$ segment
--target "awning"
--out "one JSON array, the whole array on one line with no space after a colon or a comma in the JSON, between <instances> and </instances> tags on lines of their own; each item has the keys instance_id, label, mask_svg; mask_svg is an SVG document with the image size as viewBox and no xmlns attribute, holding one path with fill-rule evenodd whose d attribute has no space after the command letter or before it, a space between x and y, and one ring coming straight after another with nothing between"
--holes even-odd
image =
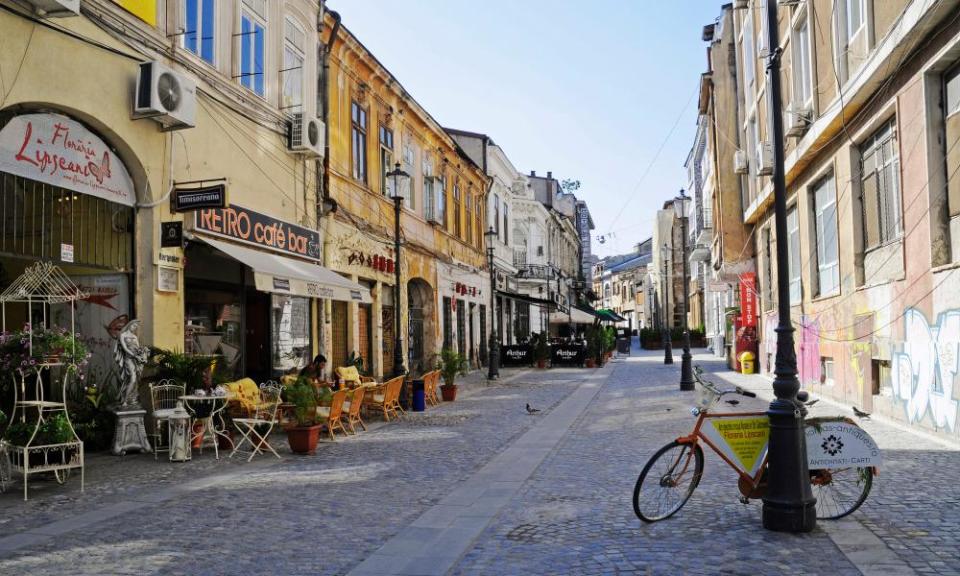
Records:
<instances>
[{"instance_id":1,"label":"awning","mask_svg":"<svg viewBox=\"0 0 960 576\"><path fill-rule=\"evenodd\" d=\"M599 309L595 311L598 318L603 321L610 321L615 323L624 322L627 320L610 309Z\"/></svg>"},{"instance_id":2,"label":"awning","mask_svg":"<svg viewBox=\"0 0 960 576\"><path fill-rule=\"evenodd\" d=\"M569 314L561 312L551 312L549 316L549 324L567 324L571 323L576 324L593 324L595 320L594 316L575 307L571 309Z\"/></svg>"},{"instance_id":3,"label":"awning","mask_svg":"<svg viewBox=\"0 0 960 576\"><path fill-rule=\"evenodd\" d=\"M368 289L324 267L281 255L260 251L221 241L197 234L196 238L251 268L254 272L255 284L258 290L265 292L346 301L354 301L368 303L372 300Z\"/></svg>"},{"instance_id":4,"label":"awning","mask_svg":"<svg viewBox=\"0 0 960 576\"><path fill-rule=\"evenodd\" d=\"M497 294L503 297L544 307L556 307L555 303L549 300L538 298L532 296L500 290L497 290Z\"/></svg>"}]
</instances>

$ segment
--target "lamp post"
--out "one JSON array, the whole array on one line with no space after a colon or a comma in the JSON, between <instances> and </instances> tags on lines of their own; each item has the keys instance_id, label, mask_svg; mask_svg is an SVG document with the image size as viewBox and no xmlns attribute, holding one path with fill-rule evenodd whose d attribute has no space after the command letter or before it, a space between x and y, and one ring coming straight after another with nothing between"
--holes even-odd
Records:
<instances>
[{"instance_id":1,"label":"lamp post","mask_svg":"<svg viewBox=\"0 0 960 576\"><path fill-rule=\"evenodd\" d=\"M776 243L778 312L777 341L773 388L775 396L767 411L770 424L768 451L768 489L763 498L762 525L769 530L791 532L809 532L816 527L816 500L812 494L807 461L804 425L805 407L797 398L800 385L797 375L797 364L790 311L789 261L782 115L779 34L777 9L779 2L767 2L766 9L768 46L777 48L771 52L766 70L768 113L774 161L773 182Z\"/></svg>"},{"instance_id":2,"label":"lamp post","mask_svg":"<svg viewBox=\"0 0 960 576\"><path fill-rule=\"evenodd\" d=\"M405 375L406 371L404 363L402 344L401 313L401 256L400 249L401 211L403 198L400 188L401 181L409 181L409 175L401 169L400 163L396 163L394 169L385 175L393 181L393 187L391 197L394 203L395 219L395 261L394 270L395 274L394 295L394 307L395 325L393 362L394 366L393 377Z\"/></svg>"},{"instance_id":3,"label":"lamp post","mask_svg":"<svg viewBox=\"0 0 960 576\"><path fill-rule=\"evenodd\" d=\"M499 339L497 333L496 320L500 313L496 309L496 302L495 298L496 288L496 278L494 264L494 241L497 237L497 233L491 226L488 231L484 233L486 244L489 272L490 270L490 292L491 328L489 340L489 345L488 380L494 380L499 378Z\"/></svg>"},{"instance_id":4,"label":"lamp post","mask_svg":"<svg viewBox=\"0 0 960 576\"><path fill-rule=\"evenodd\" d=\"M685 191L681 189L680 196L674 199L674 206L677 217L681 220L681 236L683 279L683 302L682 311L683 333L683 348L681 368L680 391L691 391L695 388L694 383L690 350L690 339L688 323L689 289L687 252L687 216L690 204L690 198L685 195Z\"/></svg>"},{"instance_id":5,"label":"lamp post","mask_svg":"<svg viewBox=\"0 0 960 576\"><path fill-rule=\"evenodd\" d=\"M668 268L667 264L669 252L668 246L665 242L662 247L663 273L663 296L662 300L663 310L663 320L662 333L664 352L664 364L673 364L672 347L672 338L668 319L669 310L668 306L669 300L668 287L669 289L668 272Z\"/></svg>"}]
</instances>

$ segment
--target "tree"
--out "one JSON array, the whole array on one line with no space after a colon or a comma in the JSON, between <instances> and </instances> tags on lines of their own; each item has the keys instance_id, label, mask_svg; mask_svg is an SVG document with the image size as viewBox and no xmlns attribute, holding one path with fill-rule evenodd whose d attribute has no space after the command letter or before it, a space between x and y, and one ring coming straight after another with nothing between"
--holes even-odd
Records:
<instances>
[{"instance_id":1,"label":"tree","mask_svg":"<svg viewBox=\"0 0 960 576\"><path fill-rule=\"evenodd\" d=\"M573 193L581 188L581 184L579 180L571 179L565 179L561 181L561 188L567 193Z\"/></svg>"}]
</instances>

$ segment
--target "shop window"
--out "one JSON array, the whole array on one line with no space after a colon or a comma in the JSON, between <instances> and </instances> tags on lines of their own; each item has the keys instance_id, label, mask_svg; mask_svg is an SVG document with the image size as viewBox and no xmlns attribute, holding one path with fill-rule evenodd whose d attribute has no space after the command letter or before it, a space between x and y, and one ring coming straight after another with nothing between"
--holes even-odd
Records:
<instances>
[{"instance_id":1,"label":"shop window","mask_svg":"<svg viewBox=\"0 0 960 576\"><path fill-rule=\"evenodd\" d=\"M216 21L215 0L183 0L181 4L182 14L181 24L183 31L181 38L182 46L191 52L199 56L205 61L211 65L215 64L215 47Z\"/></svg>"},{"instance_id":2,"label":"shop window","mask_svg":"<svg viewBox=\"0 0 960 576\"><path fill-rule=\"evenodd\" d=\"M280 74L280 81L283 88L281 102L281 109L300 108L302 113L303 96L304 90L305 64L305 33L299 25L288 17L285 21L285 34L283 58L283 64Z\"/></svg>"},{"instance_id":3,"label":"shop window","mask_svg":"<svg viewBox=\"0 0 960 576\"><path fill-rule=\"evenodd\" d=\"M263 0L244 0L241 15L241 32L238 37L240 44L240 84L259 96L264 97L265 93L264 71L265 53L266 12Z\"/></svg>"},{"instance_id":4,"label":"shop window","mask_svg":"<svg viewBox=\"0 0 960 576\"><path fill-rule=\"evenodd\" d=\"M835 384L834 375L834 360L830 357L820 357L820 363L821 377L820 375L821 384L831 386Z\"/></svg>"},{"instance_id":5,"label":"shop window","mask_svg":"<svg viewBox=\"0 0 960 576\"><path fill-rule=\"evenodd\" d=\"M352 165L353 178L364 183L367 183L367 111L354 101L351 105Z\"/></svg>"},{"instance_id":6,"label":"shop window","mask_svg":"<svg viewBox=\"0 0 960 576\"><path fill-rule=\"evenodd\" d=\"M272 367L274 372L284 373L302 368L310 361L312 349L310 326L311 317L310 310L310 302L309 298L272 294L271 299L271 329L272 351Z\"/></svg>"}]
</instances>

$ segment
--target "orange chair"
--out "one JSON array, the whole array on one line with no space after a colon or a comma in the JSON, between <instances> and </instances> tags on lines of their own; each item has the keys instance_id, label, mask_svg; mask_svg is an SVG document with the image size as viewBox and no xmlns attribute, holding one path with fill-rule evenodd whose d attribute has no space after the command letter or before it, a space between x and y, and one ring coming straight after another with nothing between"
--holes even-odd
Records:
<instances>
[{"instance_id":1,"label":"orange chair","mask_svg":"<svg viewBox=\"0 0 960 576\"><path fill-rule=\"evenodd\" d=\"M335 431L338 429L347 434L342 422L343 408L347 395L347 390L339 390L333 394L331 405L317 407L317 414L321 421L320 421L331 440L335 440Z\"/></svg>"},{"instance_id":2,"label":"orange chair","mask_svg":"<svg viewBox=\"0 0 960 576\"><path fill-rule=\"evenodd\" d=\"M364 387L359 387L350 392L349 398L344 404L343 409L345 413L343 417L346 421L346 423L352 433L356 434L355 424L359 424L365 432L367 429L361 417L361 410L366 390Z\"/></svg>"},{"instance_id":3,"label":"orange chair","mask_svg":"<svg viewBox=\"0 0 960 576\"><path fill-rule=\"evenodd\" d=\"M400 414L399 397L401 389L405 376L398 376L378 386L369 388L364 404L368 409L372 409L383 413L384 420L389 421L391 413L397 419Z\"/></svg>"}]
</instances>

